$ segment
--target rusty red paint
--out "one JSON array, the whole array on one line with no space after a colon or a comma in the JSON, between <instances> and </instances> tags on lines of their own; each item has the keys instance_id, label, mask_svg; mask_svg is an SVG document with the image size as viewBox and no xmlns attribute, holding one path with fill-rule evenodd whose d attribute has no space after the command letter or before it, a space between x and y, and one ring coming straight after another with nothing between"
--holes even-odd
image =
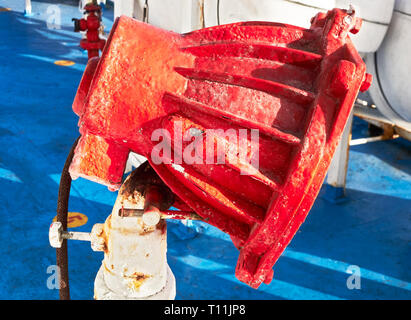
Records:
<instances>
[{"instance_id":1,"label":"rusty red paint","mask_svg":"<svg viewBox=\"0 0 411 320\"><path fill-rule=\"evenodd\" d=\"M245 22L208 28L181 35L166 31L123 16L116 20L98 65L94 61L84 74L73 107L79 118L81 136L70 171L73 177L81 176L115 188L120 185L125 164L130 150L147 157L153 169L175 195L174 206L184 210L194 211L206 221L229 234L240 253L236 271L237 278L255 288L263 282L269 283L273 276L272 267L305 219L318 193L360 87L365 90L372 79L365 75L365 66L347 34L360 25L357 18L352 18L345 10L336 9L313 17L310 29L269 22ZM151 140L152 131L159 128L167 128L171 134L169 143L175 147L174 127L179 122L184 132L193 128L204 135L207 129L259 129L259 170L241 163L211 164L188 164L184 162L177 169L173 164L180 151L176 147L169 163L156 164L150 157L152 149L158 142ZM216 135L215 140L226 141L228 137ZM246 147L248 151L253 142L248 139ZM204 159L209 154L207 149L203 154ZM240 174L244 169L248 174Z\"/></svg>"}]
</instances>

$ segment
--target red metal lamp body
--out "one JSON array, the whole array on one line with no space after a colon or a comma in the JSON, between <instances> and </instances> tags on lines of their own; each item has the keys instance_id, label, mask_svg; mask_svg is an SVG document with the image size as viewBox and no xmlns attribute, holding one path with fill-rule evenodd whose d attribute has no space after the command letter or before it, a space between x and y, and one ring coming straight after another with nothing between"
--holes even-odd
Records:
<instances>
[{"instance_id":1,"label":"red metal lamp body","mask_svg":"<svg viewBox=\"0 0 411 320\"><path fill-rule=\"evenodd\" d=\"M120 186L124 169L130 150L146 156L151 166L175 195L175 206L183 210L193 210L206 221L229 234L240 253L236 271L237 278L255 288L263 282L269 283L273 275L272 267L305 219L318 193L360 87L366 89L370 80L365 71L365 65L348 37L349 30L357 31L358 19L344 10L336 9L313 17L311 28L306 29L284 24L264 22L247 22L218 26L180 35L125 17L116 20L101 57L90 60L79 87L72 109L80 116L79 125L81 135L70 170L72 177L84 177L116 189ZM181 146L177 146L176 125L184 132L191 130L206 136L210 129L233 129L236 133L241 129L259 129L259 137L256 142L246 135L243 151L253 158L253 146L257 145L259 161L258 167L237 160L221 164L181 163ZM153 133L161 127L171 132L167 142L173 150L168 160L159 164L150 156L158 141L152 141ZM218 133L211 138L224 144L230 154L230 140L223 134ZM204 160L210 151L205 148L200 156ZM183 149L190 142L183 142Z\"/></svg>"}]
</instances>

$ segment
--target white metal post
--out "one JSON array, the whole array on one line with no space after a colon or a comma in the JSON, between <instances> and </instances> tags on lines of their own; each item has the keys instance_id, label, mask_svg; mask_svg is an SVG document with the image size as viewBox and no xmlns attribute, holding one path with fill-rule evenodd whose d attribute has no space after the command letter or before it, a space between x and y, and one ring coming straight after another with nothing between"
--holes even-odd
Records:
<instances>
[{"instance_id":1,"label":"white metal post","mask_svg":"<svg viewBox=\"0 0 411 320\"><path fill-rule=\"evenodd\" d=\"M349 145L351 138L351 133L353 118L353 110L348 118L348 119L339 143L336 149L332 160L328 170L326 181L327 184L335 188L334 198L339 198L344 196L345 190L346 178L348 166L349 154Z\"/></svg>"},{"instance_id":2,"label":"white metal post","mask_svg":"<svg viewBox=\"0 0 411 320\"><path fill-rule=\"evenodd\" d=\"M25 8L24 12L26 16L30 16L32 13L32 11L31 0L25 0Z\"/></svg>"}]
</instances>

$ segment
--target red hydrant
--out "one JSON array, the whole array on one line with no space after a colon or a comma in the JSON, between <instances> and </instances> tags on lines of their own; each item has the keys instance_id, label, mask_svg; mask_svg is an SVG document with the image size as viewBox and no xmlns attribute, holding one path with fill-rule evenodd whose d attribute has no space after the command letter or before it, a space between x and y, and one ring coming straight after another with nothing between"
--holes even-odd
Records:
<instances>
[{"instance_id":1,"label":"red hydrant","mask_svg":"<svg viewBox=\"0 0 411 320\"><path fill-rule=\"evenodd\" d=\"M72 21L74 21L74 32L86 31L86 37L80 41L80 47L88 51L88 59L99 56L99 50L103 49L106 41L99 38L99 33L101 17L101 6L90 3L84 7L85 11L88 15L87 18L77 19L73 18Z\"/></svg>"}]
</instances>

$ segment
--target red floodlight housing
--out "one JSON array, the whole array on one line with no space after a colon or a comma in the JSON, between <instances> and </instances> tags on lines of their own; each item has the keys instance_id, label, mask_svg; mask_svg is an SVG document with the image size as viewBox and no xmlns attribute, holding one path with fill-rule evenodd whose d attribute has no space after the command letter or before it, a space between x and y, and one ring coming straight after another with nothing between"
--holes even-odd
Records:
<instances>
[{"instance_id":1,"label":"red floodlight housing","mask_svg":"<svg viewBox=\"0 0 411 320\"><path fill-rule=\"evenodd\" d=\"M229 234L240 253L236 271L237 278L255 288L263 282L269 283L273 277L272 267L305 219L318 193L358 92L368 88L371 78L365 74L365 65L347 34L358 31L360 21L353 13L338 8L314 16L310 30L280 23L260 22L246 22L217 26L183 34L176 34L123 16L116 20L101 57L91 59L84 73L73 106L74 111L79 115L80 138L70 169L73 178L82 177L104 184L115 190L120 186L129 151L133 151L147 157L152 168L174 195L174 206L184 210L192 210L209 223ZM197 158L204 161L189 163L182 158L181 150L192 142L180 142L175 129L178 125L183 136L189 131L203 137L204 150ZM170 134L163 137L164 143L170 146L172 153L163 156L163 162L159 163L152 158L152 151L159 142L152 138L157 129L166 129ZM246 135L240 148L232 153L232 145L225 132L230 129L237 133L242 129L258 129L258 140ZM225 163L207 163L206 159L214 149L206 148L205 141L210 138L224 146L227 158ZM242 152L250 159L258 158L258 165L243 161L238 155Z\"/></svg>"}]
</instances>

